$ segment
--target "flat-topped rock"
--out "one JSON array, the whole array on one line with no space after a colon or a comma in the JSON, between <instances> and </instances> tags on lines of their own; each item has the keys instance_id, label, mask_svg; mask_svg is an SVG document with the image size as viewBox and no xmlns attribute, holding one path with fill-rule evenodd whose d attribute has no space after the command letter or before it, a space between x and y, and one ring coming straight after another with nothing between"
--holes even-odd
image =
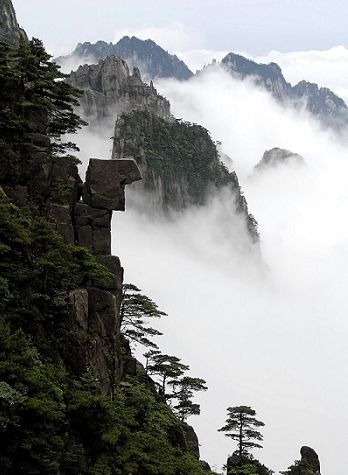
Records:
<instances>
[{"instance_id":1,"label":"flat-topped rock","mask_svg":"<svg viewBox=\"0 0 348 475\"><path fill-rule=\"evenodd\" d=\"M133 158L126 158L124 159L112 160L91 159L88 166L83 194L83 199L85 203L94 208L123 211L125 210L125 186L142 178L138 167Z\"/></svg>"}]
</instances>

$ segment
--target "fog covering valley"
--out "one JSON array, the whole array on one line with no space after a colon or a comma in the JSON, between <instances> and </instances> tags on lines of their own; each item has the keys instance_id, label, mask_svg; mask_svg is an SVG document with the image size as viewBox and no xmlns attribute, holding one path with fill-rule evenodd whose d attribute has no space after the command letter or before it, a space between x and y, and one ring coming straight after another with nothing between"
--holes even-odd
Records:
<instances>
[{"instance_id":1,"label":"fog covering valley","mask_svg":"<svg viewBox=\"0 0 348 475\"><path fill-rule=\"evenodd\" d=\"M120 256L126 273L125 280L136 284L169 314L155 325L165 333L157 341L162 351L177 355L190 365L192 375L206 379L209 389L197 398L201 405L201 416L189 418L199 435L202 457L219 470L228 456L234 449L233 444L217 431L224 421L226 406L245 404L255 408L260 419L265 422L263 450L253 450L254 456L277 472L286 468L298 455L300 445L309 445L319 453L323 472L344 475L345 469L339 457L345 451L347 415L344 410L347 397L345 377L347 362L346 343L348 330L346 288L348 268L348 229L345 218L348 205L346 134L323 128L305 112L283 107L249 80L237 81L217 66L187 81L157 80L155 85L160 93L169 99L174 117L203 125L210 131L213 139L221 142L222 152L232 158L225 163L237 173L251 212L259 222L260 248L249 245L243 225L233 211L233 197L225 195L210 200L208 205L172 215L170 219L149 216L131 204L139 199L131 185L127 190L128 212L113 214L113 253ZM84 129L78 138L83 163L90 156L110 158L112 123L92 132ZM305 166L280 165L255 174L254 167L261 159L263 152L274 147L281 147L303 155ZM146 203L146 195L139 200Z\"/></svg>"}]
</instances>

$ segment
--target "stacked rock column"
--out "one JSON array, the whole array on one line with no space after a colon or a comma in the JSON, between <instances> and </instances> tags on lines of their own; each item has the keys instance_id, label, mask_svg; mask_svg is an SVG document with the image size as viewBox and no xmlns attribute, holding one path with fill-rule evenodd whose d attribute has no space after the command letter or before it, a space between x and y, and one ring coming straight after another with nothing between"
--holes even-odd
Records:
<instances>
[{"instance_id":1,"label":"stacked rock column","mask_svg":"<svg viewBox=\"0 0 348 475\"><path fill-rule=\"evenodd\" d=\"M120 357L120 309L122 294L123 272L119 258L111 255L111 219L113 210L125 211L125 186L142 178L134 159L111 160L91 159L88 168L82 194L82 201L76 202L74 209L73 224L77 244L87 247L97 258L114 276L111 282L105 287L96 286L92 283L85 288L76 289L70 292L70 302L73 308L74 330L72 353L76 368L79 373L87 372L93 379L101 393L112 397L115 385L121 376L122 368Z\"/></svg>"}]
</instances>

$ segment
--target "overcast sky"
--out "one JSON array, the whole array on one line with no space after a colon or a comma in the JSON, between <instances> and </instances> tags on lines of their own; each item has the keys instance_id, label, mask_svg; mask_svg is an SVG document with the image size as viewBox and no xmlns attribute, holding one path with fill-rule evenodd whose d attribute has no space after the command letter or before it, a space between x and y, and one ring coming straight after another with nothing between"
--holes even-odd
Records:
<instances>
[{"instance_id":1,"label":"overcast sky","mask_svg":"<svg viewBox=\"0 0 348 475\"><path fill-rule=\"evenodd\" d=\"M347 23L348 13L348 3L343 0L247 0L177 0L173 1L155 0L134 0L130 2L123 0L62 0L55 2L44 0L14 0L14 4L20 24L32 35L39 37L45 42L47 48L55 54L70 51L78 42L99 40L114 41L122 34L146 30L154 33L158 42L163 37L164 46L169 49L172 45L171 36L181 37L179 46L181 50L199 48L246 51L252 54L264 54L273 49L284 51L315 49L324 49L341 44L346 46L348 33Z\"/></svg>"}]
</instances>

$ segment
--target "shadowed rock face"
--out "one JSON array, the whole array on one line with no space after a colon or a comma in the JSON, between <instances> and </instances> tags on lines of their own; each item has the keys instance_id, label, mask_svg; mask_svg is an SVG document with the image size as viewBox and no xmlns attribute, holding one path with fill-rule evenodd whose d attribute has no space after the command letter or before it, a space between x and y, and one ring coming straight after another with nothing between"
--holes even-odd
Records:
<instances>
[{"instance_id":1,"label":"shadowed rock face","mask_svg":"<svg viewBox=\"0 0 348 475\"><path fill-rule=\"evenodd\" d=\"M262 64L257 63L237 54L229 53L221 62L222 66L234 75L242 79L253 77L257 85L263 87L272 94L279 102L293 101L297 107L304 107L311 113L319 118L323 123L331 125L333 120L338 126L340 121L348 123L348 108L344 101L329 89L324 87L320 88L317 84L303 81L294 86L287 82L282 73L281 69L276 63Z\"/></svg>"},{"instance_id":2,"label":"shadowed rock face","mask_svg":"<svg viewBox=\"0 0 348 475\"><path fill-rule=\"evenodd\" d=\"M141 40L135 37L124 36L117 44L108 43L104 41L99 41L93 44L89 42L79 43L75 49L70 55L55 59L59 64L63 64L71 58L75 58L79 61L94 61L96 62L109 56L116 56L126 60L129 65L138 67L141 70L142 74L151 79L158 77L172 77L181 80L189 79L193 74L183 61L182 61L175 55L170 54L150 39L146 40Z\"/></svg>"},{"instance_id":3,"label":"shadowed rock face","mask_svg":"<svg viewBox=\"0 0 348 475\"><path fill-rule=\"evenodd\" d=\"M10 44L14 46L18 44L21 39L26 41L27 36L24 30L19 27L16 17L16 14L13 6L11 0L0 0L0 41Z\"/></svg>"},{"instance_id":4,"label":"shadowed rock face","mask_svg":"<svg viewBox=\"0 0 348 475\"><path fill-rule=\"evenodd\" d=\"M271 150L265 151L261 160L255 167L254 170L257 172L264 171L272 167L276 167L282 165L304 165L304 160L302 156L298 154L285 149L277 148L272 148Z\"/></svg>"},{"instance_id":5,"label":"shadowed rock face","mask_svg":"<svg viewBox=\"0 0 348 475\"><path fill-rule=\"evenodd\" d=\"M320 475L320 465L319 458L316 452L311 448L307 446L303 446L300 451L302 459L301 462L303 462L306 468L307 469L312 472L316 475Z\"/></svg>"},{"instance_id":6,"label":"shadowed rock face","mask_svg":"<svg viewBox=\"0 0 348 475\"><path fill-rule=\"evenodd\" d=\"M67 80L68 83L84 92L80 102L84 115L88 118L102 119L113 117L118 114L136 109L145 110L149 110L166 119L170 119L170 104L166 99L158 94L152 83L149 86L142 81L139 69L135 68L131 76L127 63L122 59L114 56L112 56L100 61L95 65L87 65L81 66L74 72L72 72Z\"/></svg>"}]
</instances>

